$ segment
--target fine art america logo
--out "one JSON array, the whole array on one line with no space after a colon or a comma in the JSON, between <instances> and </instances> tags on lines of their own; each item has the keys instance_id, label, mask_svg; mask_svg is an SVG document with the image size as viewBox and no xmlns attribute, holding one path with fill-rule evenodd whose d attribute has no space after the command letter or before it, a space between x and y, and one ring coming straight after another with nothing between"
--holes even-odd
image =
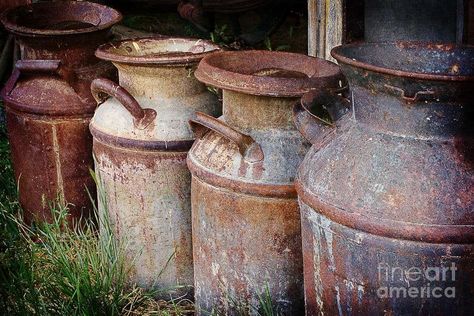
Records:
<instances>
[{"instance_id":1,"label":"fine art america logo","mask_svg":"<svg viewBox=\"0 0 474 316\"><path fill-rule=\"evenodd\" d=\"M437 267L409 267L391 266L384 262L378 264L378 278L381 285L377 290L378 297L383 298L455 298L455 287L453 286L456 280L456 274L457 268L454 262L450 265Z\"/></svg>"}]
</instances>

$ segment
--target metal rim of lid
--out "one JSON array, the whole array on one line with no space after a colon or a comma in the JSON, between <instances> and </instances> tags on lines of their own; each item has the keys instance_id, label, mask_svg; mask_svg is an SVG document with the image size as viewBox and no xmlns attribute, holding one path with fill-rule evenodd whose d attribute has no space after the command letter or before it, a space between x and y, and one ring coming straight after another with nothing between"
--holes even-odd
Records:
<instances>
[{"instance_id":1,"label":"metal rim of lid","mask_svg":"<svg viewBox=\"0 0 474 316\"><path fill-rule=\"evenodd\" d=\"M157 37L152 37L129 39L111 42L101 45L96 51L95 55L100 59L123 64L150 65L178 65L197 64L200 60L209 55L221 50L220 46L210 41L199 39L188 38L168 37L170 38L155 36ZM147 42L158 43L163 42L187 44L191 44L195 45L198 43L211 49L206 49L202 52L195 53L188 51L178 51L138 56L119 54L116 52L119 47L126 44L130 44L149 43Z\"/></svg>"},{"instance_id":2,"label":"metal rim of lid","mask_svg":"<svg viewBox=\"0 0 474 316\"><path fill-rule=\"evenodd\" d=\"M92 2L82 1L62 1L50 3L46 2L38 3L15 7L7 10L0 16L0 20L8 31L23 36L43 36L66 35L73 35L94 32L110 28L122 20L122 14L118 11L110 7ZM40 8L45 7L52 8L57 7L58 9L67 7L68 6L82 6L87 10L96 10L99 12L107 12L110 14L110 18L106 21L100 21L99 24L89 27L78 29L56 30L52 29L32 28L34 27L22 26L15 22L17 15L23 11L33 10L35 7Z\"/></svg>"},{"instance_id":3,"label":"metal rim of lid","mask_svg":"<svg viewBox=\"0 0 474 316\"><path fill-rule=\"evenodd\" d=\"M407 46L418 46L426 48L437 48L441 50L442 46L447 49L452 48L465 48L474 49L474 46L470 45L462 45L441 43L423 42L406 42L401 41L397 42L364 43L358 43L346 44L335 47L331 50L331 56L337 60L341 64L346 64L355 67L374 72L401 77L424 80L441 81L474 81L474 76L453 75L417 72L408 71L392 68L380 66L366 62L360 61L349 57L344 54L344 49L353 49L370 46L375 47L379 47L385 45L392 45L400 47Z\"/></svg>"},{"instance_id":4,"label":"metal rim of lid","mask_svg":"<svg viewBox=\"0 0 474 316\"><path fill-rule=\"evenodd\" d=\"M206 84L227 90L262 96L289 97L298 97L313 89L326 86L333 87L337 86L344 78L339 68L336 64L329 61L296 53L255 50L249 51L224 51L213 54L202 59L195 73L196 78ZM256 75L260 70L278 68L284 71L298 72L308 77L277 77Z\"/></svg>"}]
</instances>

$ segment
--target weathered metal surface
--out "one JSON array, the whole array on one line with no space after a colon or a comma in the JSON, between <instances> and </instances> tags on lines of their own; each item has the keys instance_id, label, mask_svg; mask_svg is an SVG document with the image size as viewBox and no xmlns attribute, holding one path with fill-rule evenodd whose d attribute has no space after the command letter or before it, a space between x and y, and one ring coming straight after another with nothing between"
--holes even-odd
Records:
<instances>
[{"instance_id":1,"label":"weathered metal surface","mask_svg":"<svg viewBox=\"0 0 474 316\"><path fill-rule=\"evenodd\" d=\"M457 20L464 20L464 17L458 15L458 7L463 5L463 1L425 0L401 0L394 2L382 0L365 0L365 15L364 19L365 29L365 40L371 42L383 42L400 40L425 41L456 42L457 38Z\"/></svg>"},{"instance_id":2,"label":"weathered metal surface","mask_svg":"<svg viewBox=\"0 0 474 316\"><path fill-rule=\"evenodd\" d=\"M167 298L187 294L192 296L193 274L191 232L191 204L190 199L191 175L186 165L186 154L195 139L188 122L197 110L218 116L221 110L217 98L208 91L205 86L194 78L193 71L200 59L219 48L208 41L173 38L166 39L148 38L115 42L101 46L95 54L100 58L112 61L119 71L120 86L109 80L99 79L93 81L91 88L97 100L102 103L97 110L90 126L94 139L94 152L96 171L101 184L99 191L105 198L105 203L99 204L99 211L103 214L108 213L112 226L119 238L124 238L128 244L127 253L132 270L131 280L145 287L170 290L160 293ZM108 96L113 97L105 101Z\"/></svg>"},{"instance_id":3,"label":"weathered metal surface","mask_svg":"<svg viewBox=\"0 0 474 316\"><path fill-rule=\"evenodd\" d=\"M71 220L87 217L91 209L91 203L86 189L93 191L94 184L89 172L92 165L92 140L87 127L95 106L89 87L92 79L100 75L109 75L113 67L99 61L94 55L95 48L105 41L109 28L120 20L120 14L113 9L93 3L81 2L56 2L30 5L7 10L2 17L2 22L7 30L15 34L16 39L20 46L22 60L17 63L14 72L2 91L2 97L5 102L7 117L7 127L12 149L12 157L16 178L19 184L19 197L27 221L50 219L49 202L57 200L62 204L70 203Z\"/></svg>"},{"instance_id":4,"label":"weathered metal surface","mask_svg":"<svg viewBox=\"0 0 474 316\"><path fill-rule=\"evenodd\" d=\"M1 13L5 10L10 8L31 3L31 0L4 0L0 5L0 13Z\"/></svg>"},{"instance_id":5,"label":"weathered metal surface","mask_svg":"<svg viewBox=\"0 0 474 316\"><path fill-rule=\"evenodd\" d=\"M308 143L301 137L293 124L291 110L296 101L305 91L325 85L338 86L342 77L337 66L329 62L297 54L254 51L216 53L203 59L196 72L196 77L203 82L223 89L223 116L218 119L199 113L191 122L197 138L188 156L188 165L193 176L192 185L192 218L196 308L199 316L214 311L220 314L256 313L258 306L258 296L268 287L275 308L288 315L303 314L302 265L300 235L300 222L295 190L293 182L297 167L308 149Z\"/></svg>"},{"instance_id":6,"label":"weathered metal surface","mask_svg":"<svg viewBox=\"0 0 474 316\"><path fill-rule=\"evenodd\" d=\"M423 314L445 314L468 315L473 309L474 279L474 147L472 93L474 86L474 47L414 43L394 43L390 44L357 44L338 47L333 52L349 82L352 96L352 111L343 111L341 106L330 109L340 117L332 128L324 125L299 107L295 108L295 122L312 141L313 146L300 167L296 183L301 208L306 307L307 315L387 314L394 315ZM303 100L304 107L314 110L323 104L329 104L330 93L313 93L313 101Z\"/></svg>"}]
</instances>

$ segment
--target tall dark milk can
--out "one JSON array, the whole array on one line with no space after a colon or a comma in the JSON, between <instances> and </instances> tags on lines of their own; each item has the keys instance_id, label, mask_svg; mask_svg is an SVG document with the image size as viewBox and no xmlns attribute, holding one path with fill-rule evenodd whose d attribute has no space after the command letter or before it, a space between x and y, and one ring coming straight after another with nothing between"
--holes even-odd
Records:
<instances>
[{"instance_id":1,"label":"tall dark milk can","mask_svg":"<svg viewBox=\"0 0 474 316\"><path fill-rule=\"evenodd\" d=\"M13 33L20 46L22 60L17 63L13 73L2 91L2 97L5 103L6 111L7 129L11 146L13 166L19 187L19 197L27 221L49 219L51 216L49 204L54 201L64 205L69 202L71 219L87 217L91 209L91 203L87 190L94 192L94 183L89 170L93 166L92 155L92 138L88 130L88 125L96 104L90 92L90 83L95 77L110 74L113 69L112 65L99 61L94 55L95 49L106 40L110 27L121 19L120 13L103 5L86 2L56 2L52 3L41 3L9 9L2 17L2 22L8 31Z\"/></svg>"},{"instance_id":2,"label":"tall dark milk can","mask_svg":"<svg viewBox=\"0 0 474 316\"><path fill-rule=\"evenodd\" d=\"M313 143L299 170L296 184L301 209L306 309L307 315L470 315L474 306L474 153L473 131L474 47L399 42L382 44L355 44L334 48L331 55L337 59L349 83L352 95L351 111L344 99L322 92L305 95L300 106L295 107L295 122L306 138ZM326 126L320 118L309 113L304 108L314 111L324 104L334 118L340 118Z\"/></svg>"},{"instance_id":3,"label":"tall dark milk can","mask_svg":"<svg viewBox=\"0 0 474 316\"><path fill-rule=\"evenodd\" d=\"M186 156L195 138L188 122L198 110L213 115L220 115L220 105L216 96L208 91L205 85L196 80L193 73L200 59L220 48L212 43L201 40L172 38L166 39L149 38L116 42L101 46L95 54L102 59L112 61L119 71L119 84L105 79L94 80L91 87L93 93L100 104L92 120L90 127L94 140L93 148L97 175L100 182L98 195L104 197L99 204L99 213L108 215L115 233L127 243L126 253L132 265L132 280L147 288L167 289L180 295L189 290L193 283L192 246L191 239L191 175L186 165Z\"/></svg>"},{"instance_id":4,"label":"tall dark milk can","mask_svg":"<svg viewBox=\"0 0 474 316\"><path fill-rule=\"evenodd\" d=\"M297 131L292 119L292 108L304 92L317 87L338 87L342 79L339 68L333 63L299 54L262 51L219 52L203 59L196 72L196 77L204 83L223 89L223 116L218 119L199 113L192 122L197 138L188 155L188 165L192 174L192 215L196 310L201 316L211 311L221 314L236 314L240 312L256 314L260 296L268 289L275 308L289 315L301 314L303 310L303 294L300 219L294 183L297 168L308 149L308 144Z\"/></svg>"}]
</instances>

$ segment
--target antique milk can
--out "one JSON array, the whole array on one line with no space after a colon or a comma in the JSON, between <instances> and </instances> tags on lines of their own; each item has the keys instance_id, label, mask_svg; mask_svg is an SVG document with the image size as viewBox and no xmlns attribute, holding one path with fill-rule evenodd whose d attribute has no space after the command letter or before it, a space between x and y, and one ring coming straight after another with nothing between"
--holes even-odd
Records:
<instances>
[{"instance_id":1,"label":"antique milk can","mask_svg":"<svg viewBox=\"0 0 474 316\"><path fill-rule=\"evenodd\" d=\"M220 52L204 58L201 62L195 74L199 80L209 85L223 89L223 116L217 119L199 112L191 122L197 138L188 155L188 165L193 176L192 185L192 211L196 312L201 315L213 311L218 314L255 313L258 307L259 295L268 290L274 305L278 310L289 315L303 313L303 296L300 218L294 185L297 167L308 149L308 145L297 131L292 120L292 107L302 94L312 88L325 87L339 87L342 78L338 67L333 63L302 55L291 53L260 51Z\"/></svg>"},{"instance_id":2,"label":"antique milk can","mask_svg":"<svg viewBox=\"0 0 474 316\"><path fill-rule=\"evenodd\" d=\"M307 315L439 315L468 315L474 308L474 152L473 131L474 47L400 42L380 44L355 44L333 48L332 55L339 63L349 82L352 98L351 112L347 107L347 101L328 92L319 92L305 95L300 106L295 106L295 124L313 145L299 169L296 185L301 209L306 309ZM304 110L320 110L322 104L337 121L324 125L322 119Z\"/></svg>"},{"instance_id":3,"label":"antique milk can","mask_svg":"<svg viewBox=\"0 0 474 316\"><path fill-rule=\"evenodd\" d=\"M119 70L119 85L107 79L95 79L90 87L98 102L103 102L97 109L90 126L94 141L93 148L97 175L100 181L99 192L106 198L99 203L99 212L108 212L112 227L120 238L124 238L128 245L127 254L132 264L133 280L145 287L174 290L181 295L190 288L179 288L193 285L193 276L191 232L191 204L190 197L191 175L186 165L186 156L195 138L188 122L198 110L213 115L220 115L220 107L216 96L209 92L205 86L194 78L193 71L198 62L205 56L219 49L215 44L201 40L172 38L166 39L147 38L115 42L101 46L96 53L99 58L111 61Z\"/></svg>"},{"instance_id":4,"label":"antique milk can","mask_svg":"<svg viewBox=\"0 0 474 316\"><path fill-rule=\"evenodd\" d=\"M88 125L96 104L90 92L90 83L94 77L113 75L113 66L100 61L94 56L95 49L106 40L110 27L121 19L120 13L108 7L88 2L71 2L40 3L14 8L5 12L1 19L6 29L13 33L20 46L22 60L17 63L13 73L2 91L2 96L6 109L7 129L9 136L16 179L19 186L19 200L25 212L26 221L50 219L51 215L49 206L52 202L64 205L68 203L72 220L87 216L91 208L91 202L87 191L94 192L94 183L89 170L92 166L92 138L88 130Z\"/></svg>"}]
</instances>

